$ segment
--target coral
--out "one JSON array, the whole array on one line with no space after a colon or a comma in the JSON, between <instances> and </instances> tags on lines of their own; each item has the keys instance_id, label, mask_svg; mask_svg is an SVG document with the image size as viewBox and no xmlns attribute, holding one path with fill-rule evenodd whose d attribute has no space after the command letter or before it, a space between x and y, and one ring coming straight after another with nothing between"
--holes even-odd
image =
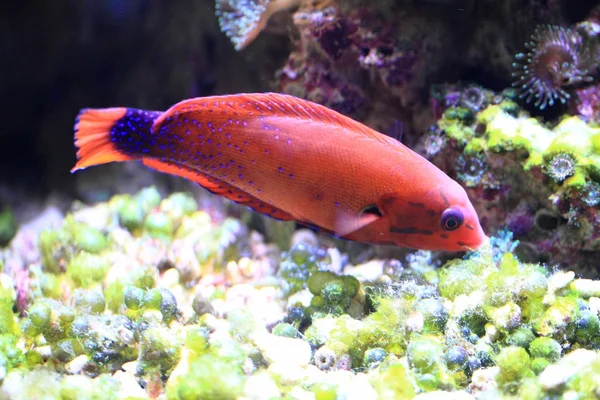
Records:
<instances>
[{"instance_id":1,"label":"coral","mask_svg":"<svg viewBox=\"0 0 600 400\"><path fill-rule=\"evenodd\" d=\"M600 84L599 84L586 88L580 89L576 91L577 96L576 107L574 113L578 114L590 121L598 123L600 120Z\"/></svg>"},{"instance_id":2,"label":"coral","mask_svg":"<svg viewBox=\"0 0 600 400\"><path fill-rule=\"evenodd\" d=\"M257 37L266 24L269 18L275 9L275 5L279 3L285 3L284 8L288 2L283 2L267 0L247 0L243 1L231 0L221 0L216 2L216 15L218 18L221 29L231 40L236 50L241 50ZM297 2L293 1L290 7Z\"/></svg>"},{"instance_id":3,"label":"coral","mask_svg":"<svg viewBox=\"0 0 600 400\"><path fill-rule=\"evenodd\" d=\"M491 91L483 86L484 80L505 80L509 66L507 54L526 27L541 20L555 21L562 2L486 2L485 8L472 2L439 2L391 1L303 2L294 0L216 1L219 23L238 51L248 46L278 9L293 9L292 53L278 73L274 88L325 104L381 130L401 124L404 142L412 146L421 132L439 120L416 147L466 187L491 238L489 246L461 257L414 251L404 259L372 259L374 253L349 254L352 247L305 232L293 234L294 224L265 225L266 237L251 231L255 226L243 210L226 215L185 192L162 196L155 187L109 198L109 191L97 188L84 198L104 198L108 201L91 207L75 203L60 225L46 229L30 247L2 249L0 256L0 377L3 381L0 397L33 398L40 386L49 398L320 398L559 398L591 398L598 393L600 287L597 280L576 278L567 268L590 272L600 261L600 140L597 87L589 80L597 74L597 13L571 29L547 25L536 29L527 54L519 57L518 90ZM543 122L522 111L517 102L519 96L543 109L568 99L571 115ZM474 75L480 82L438 85L427 104L428 84ZM121 93L145 102L155 90L140 92L135 79ZM198 57L180 47L183 42L168 35L178 52L193 60L214 60L213 50ZM194 8L176 23L189 27L197 16ZM209 90L175 79L187 91ZM134 69L132 76L147 76L145 69ZM187 76L208 75L195 67ZM110 16L116 13L113 6L101 6ZM235 70L239 63L221 63ZM457 221L449 214L448 227Z\"/></svg>"},{"instance_id":4,"label":"coral","mask_svg":"<svg viewBox=\"0 0 600 400\"><path fill-rule=\"evenodd\" d=\"M531 37L531 41L526 43L528 53L520 53L515 56L517 61L513 65L516 70L513 74L517 79L513 85L521 90L520 98L524 98L527 103L534 101L535 106L543 109L549 106L553 106L555 102L564 103L572 97L564 88L580 82L588 82L592 79L585 68L586 64L585 55L580 54L583 38L576 30L553 25L542 25L537 27Z\"/></svg>"},{"instance_id":5,"label":"coral","mask_svg":"<svg viewBox=\"0 0 600 400\"><path fill-rule=\"evenodd\" d=\"M318 6L322 7L332 0L318 0L314 1L300 0L216 0L216 12L221 30L229 37L234 46L235 50L240 51L249 45L260 33L264 29L272 15L280 11L288 10L299 6L310 7Z\"/></svg>"},{"instance_id":6,"label":"coral","mask_svg":"<svg viewBox=\"0 0 600 400\"><path fill-rule=\"evenodd\" d=\"M588 182L583 188L580 193L581 198L584 203L589 207L599 206L600 202L600 184L593 182Z\"/></svg>"},{"instance_id":7,"label":"coral","mask_svg":"<svg viewBox=\"0 0 600 400\"><path fill-rule=\"evenodd\" d=\"M382 102L384 97L373 98L369 91L369 87L382 87L386 97L401 97L407 102L416 95L414 85L417 76L428 70L419 68L420 58L419 52L420 40L419 32L413 31L407 32L411 39L398 40L392 24L379 17L377 12L364 7L348 8L345 4L337 2L326 8L303 8L294 14L294 22L299 34L298 46L290 55L286 64L278 73L278 83L281 91L311 100L328 106L347 115L362 119L372 107L369 101Z\"/></svg>"},{"instance_id":8,"label":"coral","mask_svg":"<svg viewBox=\"0 0 600 400\"><path fill-rule=\"evenodd\" d=\"M472 187L476 186L480 183L487 168L485 157L476 154L474 155L461 155L457 161L456 168L457 178L461 181L468 187Z\"/></svg>"},{"instance_id":9,"label":"coral","mask_svg":"<svg viewBox=\"0 0 600 400\"><path fill-rule=\"evenodd\" d=\"M544 124L515 105L511 91L487 95L483 110L477 111L464 109L460 103L460 91L454 85L437 89L442 115L435 130L442 132L446 145L431 156L433 162L448 172L467 188L486 232L498 232L507 226L519 241L514 250L519 255L532 261L550 261L567 264L574 268L586 268L594 263L587 260L599 259L598 240L600 236L599 213L597 207L597 188L600 183L600 158L596 138L600 133L596 125L577 116L564 115L555 122ZM430 140L424 137L419 148L425 154L430 144ZM587 273L598 274L593 270Z\"/></svg>"},{"instance_id":10,"label":"coral","mask_svg":"<svg viewBox=\"0 0 600 400\"><path fill-rule=\"evenodd\" d=\"M466 392L498 398L560 396L571 392L583 397L593 392L597 380L600 285L598 280L575 278L575 274L521 261L517 255L519 243L509 231L502 231L478 251L442 263L427 251L412 252L403 260L372 260L359 266L342 262L336 249L323 249L316 237L306 234L294 236L292 249L280 255L279 272L259 273L265 253L239 236L248 234L235 219L211 216L186 194L178 193L162 198L150 189L132 195L118 196L90 208L79 205L47 239L32 265L30 302L23 317L12 313L17 300L16 281L0 273L0 371L4 380L0 396L29 399L31 382L46 385L49 398L166 398L170 399L282 397L292 393L323 398L354 395L364 398L408 398L444 395L467 396ZM170 251L170 247L204 249L193 254L199 273L190 280ZM157 234L139 223L156 212L174 228ZM129 209L133 201L143 213L136 224L123 217L123 208ZM57 266L52 272L42 272L42 264ZM574 356L581 357L581 365L572 366Z\"/></svg>"},{"instance_id":11,"label":"coral","mask_svg":"<svg viewBox=\"0 0 600 400\"><path fill-rule=\"evenodd\" d=\"M560 153L555 155L546 166L546 173L556 181L561 182L574 174L576 169L577 165L576 161L568 154Z\"/></svg>"}]
</instances>

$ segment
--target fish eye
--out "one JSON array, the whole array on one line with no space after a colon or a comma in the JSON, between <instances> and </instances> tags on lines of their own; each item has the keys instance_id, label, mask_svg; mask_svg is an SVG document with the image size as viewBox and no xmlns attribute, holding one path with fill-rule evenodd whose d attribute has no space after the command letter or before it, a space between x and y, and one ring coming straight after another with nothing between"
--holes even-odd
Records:
<instances>
[{"instance_id":1,"label":"fish eye","mask_svg":"<svg viewBox=\"0 0 600 400\"><path fill-rule=\"evenodd\" d=\"M441 225L444 230L448 231L452 231L458 228L462 225L464 218L462 213L460 210L453 208L447 208L442 214Z\"/></svg>"}]
</instances>

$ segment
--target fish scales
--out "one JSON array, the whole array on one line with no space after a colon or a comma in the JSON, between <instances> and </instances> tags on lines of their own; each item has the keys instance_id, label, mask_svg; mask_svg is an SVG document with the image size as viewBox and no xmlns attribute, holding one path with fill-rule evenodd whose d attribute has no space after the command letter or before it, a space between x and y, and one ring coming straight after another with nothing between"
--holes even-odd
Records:
<instances>
[{"instance_id":1,"label":"fish scales","mask_svg":"<svg viewBox=\"0 0 600 400\"><path fill-rule=\"evenodd\" d=\"M216 101L211 104L202 103L190 109L183 108L175 117L156 121L155 129L163 149L157 148L152 155L204 172L278 208L288 210L298 220L308 220L308 216L302 215L302 211L318 203L321 212L310 216L313 223L322 226L333 227L337 208L343 204L347 211L359 212L367 201L345 175L361 176L370 182L382 181L381 185L373 185L376 195L378 187L383 195L386 179L402 184L403 178L400 168L390 175L389 168L382 172L368 155L369 150L377 151L384 157L398 158L397 154L389 151L384 144L366 139L359 148L356 147L357 135L345 128L323 121L309 120L306 116L260 102L225 103ZM285 196L267 197L269 193L285 193ZM181 159L191 150L195 157ZM259 169L253 166L261 164Z\"/></svg>"}]
</instances>

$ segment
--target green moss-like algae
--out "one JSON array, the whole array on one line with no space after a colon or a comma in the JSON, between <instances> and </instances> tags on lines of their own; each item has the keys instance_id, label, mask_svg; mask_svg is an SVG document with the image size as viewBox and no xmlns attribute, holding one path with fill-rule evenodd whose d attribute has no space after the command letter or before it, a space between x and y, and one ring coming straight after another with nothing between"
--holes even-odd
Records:
<instances>
[{"instance_id":1,"label":"green moss-like algae","mask_svg":"<svg viewBox=\"0 0 600 400\"><path fill-rule=\"evenodd\" d=\"M296 398L304 396L327 399L352 393L370 399L412 398L418 394L456 392L500 398L541 398L570 391L584 397L597 390L599 285L595 280L577 279L571 273L522 262L513 253L509 235L493 241L481 250L450 261L436 269L430 253L417 251L406 259L405 267L389 274L382 260L345 268L342 273L331 272L332 260L314 241L296 244L278 260L279 272L264 276L273 263L256 238L251 246L239 221L230 218L218 223L182 193L161 200L151 188L132 196L116 196L108 202L67 215L63 227L41 233L39 263L31 268L31 290L25 298L29 305L21 317L13 312L19 297L15 278L0 274L0 377L6 382L1 395L10 399L28 397L31 382L38 381L48 386L48 398L143 399L163 394L170 399L215 398ZM160 214L170 225L169 230L145 225L147 216ZM570 354L581 350L589 362L577 370L570 367ZM103 215L103 223L81 217L86 211ZM364 268L380 268L367 282Z\"/></svg>"}]
</instances>

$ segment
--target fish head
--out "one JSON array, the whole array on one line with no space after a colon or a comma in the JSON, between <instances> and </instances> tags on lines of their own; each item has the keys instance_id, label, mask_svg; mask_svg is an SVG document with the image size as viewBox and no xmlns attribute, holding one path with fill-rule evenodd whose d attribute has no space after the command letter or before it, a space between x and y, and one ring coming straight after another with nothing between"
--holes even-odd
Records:
<instances>
[{"instance_id":1,"label":"fish head","mask_svg":"<svg viewBox=\"0 0 600 400\"><path fill-rule=\"evenodd\" d=\"M401 192L384 196L379 202L387 225L384 233L389 240L399 246L427 250L440 250L452 252L476 250L489 240L482 228L477 214L464 189L457 183L452 181L455 185L437 186L424 191L417 196L407 199L405 194Z\"/></svg>"}]
</instances>

